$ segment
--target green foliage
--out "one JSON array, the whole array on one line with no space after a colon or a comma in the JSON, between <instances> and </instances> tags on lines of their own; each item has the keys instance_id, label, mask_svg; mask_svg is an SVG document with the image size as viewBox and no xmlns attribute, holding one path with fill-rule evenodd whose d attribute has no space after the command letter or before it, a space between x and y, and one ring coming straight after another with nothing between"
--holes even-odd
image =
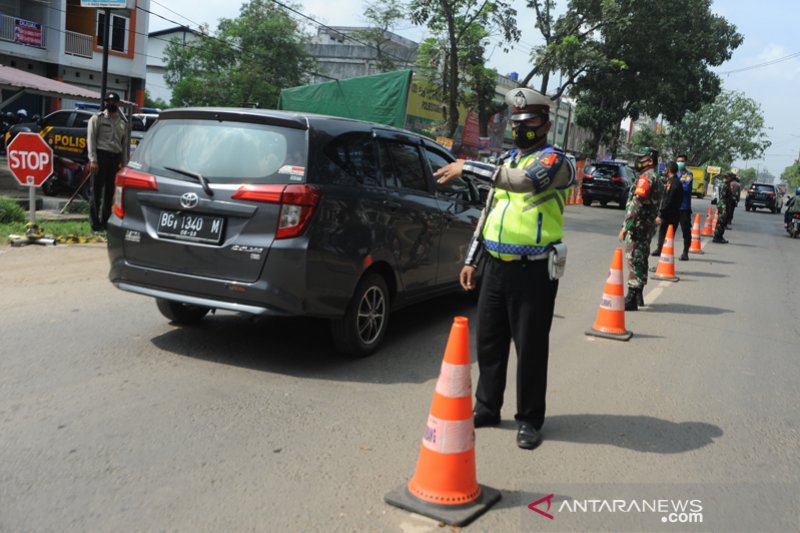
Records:
<instances>
[{"instance_id":1,"label":"green foliage","mask_svg":"<svg viewBox=\"0 0 800 533\"><path fill-rule=\"evenodd\" d=\"M160 98L153 99L148 90L145 90L144 107L149 107L161 109L165 109L169 107L169 104Z\"/></svg>"},{"instance_id":2,"label":"green foliage","mask_svg":"<svg viewBox=\"0 0 800 533\"><path fill-rule=\"evenodd\" d=\"M794 195L794 191L800 186L800 161L796 161L784 170L781 176L782 179L786 181L789 185L788 189L791 195Z\"/></svg>"},{"instance_id":3,"label":"green foliage","mask_svg":"<svg viewBox=\"0 0 800 533\"><path fill-rule=\"evenodd\" d=\"M587 46L597 53L597 58L575 82L571 92L579 101L579 109L583 106L579 123L593 132L594 154L600 142L613 136L621 120L627 116L636 119L643 114L655 117L661 114L671 122L679 122L687 112L697 112L703 104L713 101L720 91L720 78L708 68L722 64L742 42L742 37L730 23L710 11L710 0L675 0L669 3L658 0L573 0L568 10L577 9L585 10L590 21L599 20ZM574 16L577 21L581 19L579 10ZM603 106L603 110L585 108Z\"/></svg>"},{"instance_id":4,"label":"green foliage","mask_svg":"<svg viewBox=\"0 0 800 533\"><path fill-rule=\"evenodd\" d=\"M90 237L95 236L88 221L84 220L74 221L75 220L53 221L48 220L46 221L37 221L37 223L45 235L57 237L60 236ZM22 222L0 223L0 239L5 240L10 234L25 235L27 221Z\"/></svg>"},{"instance_id":5,"label":"green foliage","mask_svg":"<svg viewBox=\"0 0 800 533\"><path fill-rule=\"evenodd\" d=\"M394 28L405 16L403 4L390 0L377 0L373 3L368 3L363 16L370 25L368 29L356 32L355 37L375 47L377 65L380 72L391 72L407 65L391 53L387 53L385 46L390 40L386 33Z\"/></svg>"},{"instance_id":6,"label":"green foliage","mask_svg":"<svg viewBox=\"0 0 800 533\"><path fill-rule=\"evenodd\" d=\"M483 93L488 73L475 70L471 66L485 64L484 54L489 35L499 33L506 42L518 41L520 33L516 25L516 12L506 0L487 0L482 3L476 3L471 0L412 0L409 4L412 23L419 25L426 25L433 36L421 44L418 55L418 69L423 76L436 85L434 89L446 104L446 126L444 134L449 137L454 136L459 120L458 104L467 102L466 89L469 85L467 78L474 83L473 92Z\"/></svg>"},{"instance_id":7,"label":"green foliage","mask_svg":"<svg viewBox=\"0 0 800 533\"><path fill-rule=\"evenodd\" d=\"M728 168L735 159L751 160L760 158L771 143L768 139L762 112L758 104L742 93L724 91L719 94L713 102L703 105L698 111L686 113L682 119L668 130L668 144L676 152L686 153L690 164L697 165L712 163Z\"/></svg>"},{"instance_id":8,"label":"green foliage","mask_svg":"<svg viewBox=\"0 0 800 533\"><path fill-rule=\"evenodd\" d=\"M209 106L256 106L266 108L276 108L280 89L303 84L315 63L302 46L309 40L302 27L283 8L268 0L251 0L242 5L237 19L221 19L216 36L207 36L184 44L176 40L168 45L165 52L167 60L165 80L173 91L173 104L180 106L188 105ZM208 28L204 27L202 32L207 34Z\"/></svg>"},{"instance_id":9,"label":"green foliage","mask_svg":"<svg viewBox=\"0 0 800 533\"><path fill-rule=\"evenodd\" d=\"M14 199L7 197L0 197L0 224L19 223L24 223L27 219L27 212L21 207L17 203Z\"/></svg>"},{"instance_id":10,"label":"green foliage","mask_svg":"<svg viewBox=\"0 0 800 533\"><path fill-rule=\"evenodd\" d=\"M662 132L657 132L649 128L645 128L637 131L633 134L632 139L633 148L639 151L648 147L653 147L659 150L662 158L667 158L669 154L666 148L666 135ZM671 154L672 158L678 154Z\"/></svg>"}]
</instances>

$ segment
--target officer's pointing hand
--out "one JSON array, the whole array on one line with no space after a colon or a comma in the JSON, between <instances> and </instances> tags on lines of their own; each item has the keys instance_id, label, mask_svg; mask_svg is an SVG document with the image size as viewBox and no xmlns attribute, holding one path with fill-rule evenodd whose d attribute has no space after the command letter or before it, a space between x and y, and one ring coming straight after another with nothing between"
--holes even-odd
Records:
<instances>
[{"instance_id":1,"label":"officer's pointing hand","mask_svg":"<svg viewBox=\"0 0 800 533\"><path fill-rule=\"evenodd\" d=\"M437 184L445 184L460 177L462 173L464 162L463 158L458 160L443 167L433 173L434 177L437 178Z\"/></svg>"},{"instance_id":2,"label":"officer's pointing hand","mask_svg":"<svg viewBox=\"0 0 800 533\"><path fill-rule=\"evenodd\" d=\"M618 236L618 240L621 242L624 241L626 235L626 231L625 228L622 228Z\"/></svg>"},{"instance_id":3,"label":"officer's pointing hand","mask_svg":"<svg viewBox=\"0 0 800 533\"><path fill-rule=\"evenodd\" d=\"M475 289L474 275L476 268L469 265L465 265L462 269L460 276L460 283L464 290L469 291Z\"/></svg>"}]
</instances>

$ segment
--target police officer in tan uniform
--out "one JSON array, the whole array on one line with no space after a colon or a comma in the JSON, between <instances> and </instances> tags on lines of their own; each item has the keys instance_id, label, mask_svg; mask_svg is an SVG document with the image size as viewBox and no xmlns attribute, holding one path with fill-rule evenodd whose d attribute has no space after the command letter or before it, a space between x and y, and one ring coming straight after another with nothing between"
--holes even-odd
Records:
<instances>
[{"instance_id":1,"label":"police officer in tan uniform","mask_svg":"<svg viewBox=\"0 0 800 533\"><path fill-rule=\"evenodd\" d=\"M104 99L104 110L91 118L88 125L87 139L89 163L89 169L92 174L92 196L90 208L90 223L94 231L104 230L111 213L111 208L113 199L115 175L120 168L127 163L128 150L127 125L119 112L120 96L115 92L108 92Z\"/></svg>"}]
</instances>

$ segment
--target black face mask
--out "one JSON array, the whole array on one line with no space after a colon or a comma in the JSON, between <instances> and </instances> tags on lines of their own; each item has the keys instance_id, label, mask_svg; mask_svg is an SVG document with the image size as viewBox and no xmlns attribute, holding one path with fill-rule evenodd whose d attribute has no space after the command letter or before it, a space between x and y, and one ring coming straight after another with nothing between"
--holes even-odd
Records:
<instances>
[{"instance_id":1,"label":"black face mask","mask_svg":"<svg viewBox=\"0 0 800 533\"><path fill-rule=\"evenodd\" d=\"M115 112L118 110L118 106L117 104L109 103L110 104L106 104L106 109L110 112Z\"/></svg>"},{"instance_id":2,"label":"black face mask","mask_svg":"<svg viewBox=\"0 0 800 533\"><path fill-rule=\"evenodd\" d=\"M521 124L515 129L514 144L521 149L525 150L532 147L540 141L542 137L537 132L542 126L535 127Z\"/></svg>"}]
</instances>

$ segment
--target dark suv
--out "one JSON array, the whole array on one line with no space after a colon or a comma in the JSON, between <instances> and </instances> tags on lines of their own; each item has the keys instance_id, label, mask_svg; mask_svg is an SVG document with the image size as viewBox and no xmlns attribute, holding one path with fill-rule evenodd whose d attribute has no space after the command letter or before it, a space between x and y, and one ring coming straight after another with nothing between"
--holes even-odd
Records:
<instances>
[{"instance_id":1,"label":"dark suv","mask_svg":"<svg viewBox=\"0 0 800 533\"><path fill-rule=\"evenodd\" d=\"M774 213L780 213L783 206L783 201L782 194L778 191L774 185L762 183L753 183L747 192L745 203L745 208L747 211L754 210L758 207L763 207L769 209Z\"/></svg>"},{"instance_id":2,"label":"dark suv","mask_svg":"<svg viewBox=\"0 0 800 533\"><path fill-rule=\"evenodd\" d=\"M618 203L620 207L625 207L629 190L636 177L633 171L626 162L610 161L601 161L587 166L584 170L581 189L583 204L589 207L596 199L603 207L610 201Z\"/></svg>"},{"instance_id":3,"label":"dark suv","mask_svg":"<svg viewBox=\"0 0 800 533\"><path fill-rule=\"evenodd\" d=\"M366 355L377 349L387 329L391 309L460 289L457 281L469 241L480 214L480 195L474 183L464 181L438 189L431 173L454 159L444 148L428 139L406 131L367 122L316 115L252 109L194 108L164 111L140 144L128 166L117 173L114 212L108 224L108 247L111 263L109 278L120 289L154 297L161 312L174 323L197 323L210 309L224 309L255 315L328 317L337 349L355 355Z\"/></svg>"}]
</instances>

